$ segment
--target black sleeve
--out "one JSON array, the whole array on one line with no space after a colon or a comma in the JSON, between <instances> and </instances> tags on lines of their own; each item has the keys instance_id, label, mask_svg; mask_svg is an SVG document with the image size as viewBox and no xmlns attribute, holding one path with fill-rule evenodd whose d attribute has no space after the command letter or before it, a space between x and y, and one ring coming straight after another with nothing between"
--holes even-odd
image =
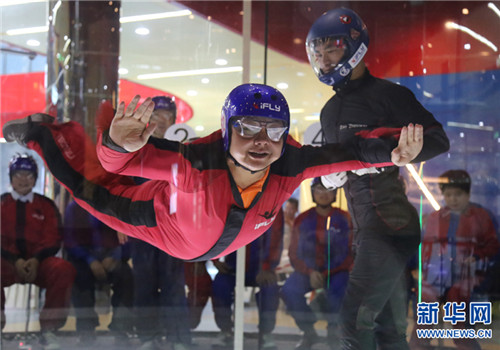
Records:
<instances>
[{"instance_id":1,"label":"black sleeve","mask_svg":"<svg viewBox=\"0 0 500 350\"><path fill-rule=\"evenodd\" d=\"M102 135L102 144L107 147L115 151L122 153L129 153L129 152L114 142L109 135L109 129L105 131L104 131Z\"/></svg>"},{"instance_id":2,"label":"black sleeve","mask_svg":"<svg viewBox=\"0 0 500 350\"><path fill-rule=\"evenodd\" d=\"M278 164L273 168L276 173L282 172L280 164L283 162L290 165L285 167L288 171L287 175L292 176L296 176L307 168L321 167L325 169L320 172L326 174L342 171L359 169L364 166L358 162L370 163L363 167L376 166L385 166L392 165L391 160L391 152L397 145L397 141L394 137L374 138L353 137L348 141L342 144L333 143L324 145L320 147L305 145L301 147L296 147L288 144L283 156L276 163Z\"/></svg>"},{"instance_id":3,"label":"black sleeve","mask_svg":"<svg viewBox=\"0 0 500 350\"><path fill-rule=\"evenodd\" d=\"M419 155L411 163L416 163L430 159L449 150L450 145L449 140L443 129L441 124L436 120L432 113L425 109L416 98L412 91L403 86L393 85L386 97L386 107L390 110L391 118L396 125L405 126L411 123L416 124L421 124L424 128L424 139L423 148Z\"/></svg>"},{"instance_id":4,"label":"black sleeve","mask_svg":"<svg viewBox=\"0 0 500 350\"><path fill-rule=\"evenodd\" d=\"M450 147L449 140L442 127L437 121L436 123L438 124L431 127L424 128L424 142L422 150L416 158L411 163L416 163L424 161L432 158L440 154L448 151Z\"/></svg>"}]
</instances>

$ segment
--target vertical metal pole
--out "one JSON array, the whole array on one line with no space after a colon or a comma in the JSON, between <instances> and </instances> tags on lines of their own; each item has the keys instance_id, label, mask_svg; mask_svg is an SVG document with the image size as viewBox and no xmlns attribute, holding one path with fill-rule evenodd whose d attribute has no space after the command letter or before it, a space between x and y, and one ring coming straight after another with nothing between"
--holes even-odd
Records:
<instances>
[{"instance_id":1,"label":"vertical metal pole","mask_svg":"<svg viewBox=\"0 0 500 350\"><path fill-rule=\"evenodd\" d=\"M237 252L236 278L234 310L235 314L234 319L234 350L243 350L244 332L244 291L246 248L242 247ZM248 83L250 80L250 53L251 31L251 0L243 0L243 69L242 83Z\"/></svg>"}]
</instances>

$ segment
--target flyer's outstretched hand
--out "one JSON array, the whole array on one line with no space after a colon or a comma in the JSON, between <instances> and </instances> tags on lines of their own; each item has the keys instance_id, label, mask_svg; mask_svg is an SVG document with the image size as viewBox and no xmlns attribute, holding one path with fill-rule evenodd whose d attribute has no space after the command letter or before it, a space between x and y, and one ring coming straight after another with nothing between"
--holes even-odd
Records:
<instances>
[{"instance_id":1,"label":"flyer's outstretched hand","mask_svg":"<svg viewBox=\"0 0 500 350\"><path fill-rule=\"evenodd\" d=\"M407 164L414 159L415 159L422 149L423 145L423 129L422 125L409 123L411 124L402 128L400 135L398 146L392 151L391 156L391 160L395 165L399 166L403 166Z\"/></svg>"},{"instance_id":2,"label":"flyer's outstretched hand","mask_svg":"<svg viewBox=\"0 0 500 350\"><path fill-rule=\"evenodd\" d=\"M149 123L154 107L154 103L149 96L136 110L136 108L141 97L137 94L126 108L124 101L122 101L119 105L110 127L109 135L113 142L130 152L137 151L145 145L152 134L156 126L154 123Z\"/></svg>"}]
</instances>

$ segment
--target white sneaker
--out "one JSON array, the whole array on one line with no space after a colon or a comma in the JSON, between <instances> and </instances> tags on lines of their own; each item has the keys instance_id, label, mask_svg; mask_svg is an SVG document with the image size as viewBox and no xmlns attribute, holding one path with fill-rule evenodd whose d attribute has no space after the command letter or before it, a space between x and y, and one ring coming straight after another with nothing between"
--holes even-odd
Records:
<instances>
[{"instance_id":1,"label":"white sneaker","mask_svg":"<svg viewBox=\"0 0 500 350\"><path fill-rule=\"evenodd\" d=\"M275 349L277 348L275 343L272 334L263 334L259 339L259 350L271 349Z\"/></svg>"},{"instance_id":2,"label":"white sneaker","mask_svg":"<svg viewBox=\"0 0 500 350\"><path fill-rule=\"evenodd\" d=\"M234 337L232 332L222 332L218 335L218 339L221 346L227 346L225 347L233 346L234 342Z\"/></svg>"},{"instance_id":3,"label":"white sneaker","mask_svg":"<svg viewBox=\"0 0 500 350\"><path fill-rule=\"evenodd\" d=\"M49 331L45 331L41 333L41 338L40 342L44 350L56 350L61 349L61 348L56 335L53 332Z\"/></svg>"}]
</instances>

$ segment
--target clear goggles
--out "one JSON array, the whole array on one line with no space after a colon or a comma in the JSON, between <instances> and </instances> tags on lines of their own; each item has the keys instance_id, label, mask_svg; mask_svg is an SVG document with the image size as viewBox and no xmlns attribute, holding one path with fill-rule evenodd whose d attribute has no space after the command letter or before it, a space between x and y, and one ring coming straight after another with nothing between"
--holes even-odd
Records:
<instances>
[{"instance_id":1,"label":"clear goggles","mask_svg":"<svg viewBox=\"0 0 500 350\"><path fill-rule=\"evenodd\" d=\"M270 140L277 143L288 129L284 122L276 119L261 117L240 117L233 122L234 129L239 135L245 138L252 138L261 132L265 127L267 135Z\"/></svg>"}]
</instances>

